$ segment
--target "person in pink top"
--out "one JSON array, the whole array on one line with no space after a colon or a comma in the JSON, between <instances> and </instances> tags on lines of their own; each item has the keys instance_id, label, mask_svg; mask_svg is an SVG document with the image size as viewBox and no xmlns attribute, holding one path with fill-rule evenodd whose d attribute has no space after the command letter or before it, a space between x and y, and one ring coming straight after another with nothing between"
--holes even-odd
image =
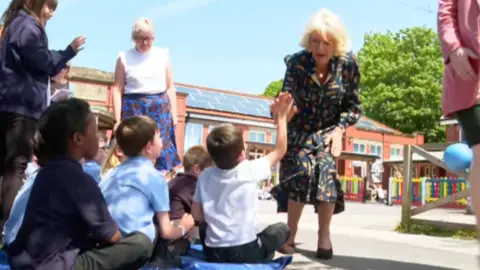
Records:
<instances>
[{"instance_id":1,"label":"person in pink top","mask_svg":"<svg viewBox=\"0 0 480 270\"><path fill-rule=\"evenodd\" d=\"M479 78L480 44L480 0L439 0L438 21L438 33L444 57L445 69L443 84L443 114L448 117L453 117L457 118L465 136L466 142L473 150L473 162L469 175L472 191L472 202L477 222L477 228L480 232L480 143L480 82Z\"/></svg>"}]
</instances>

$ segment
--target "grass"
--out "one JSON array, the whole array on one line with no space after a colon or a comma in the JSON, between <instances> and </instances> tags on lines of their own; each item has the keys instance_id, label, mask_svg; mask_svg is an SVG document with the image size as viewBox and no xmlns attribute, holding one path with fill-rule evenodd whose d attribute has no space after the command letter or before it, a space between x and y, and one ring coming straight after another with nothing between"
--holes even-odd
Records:
<instances>
[{"instance_id":1,"label":"grass","mask_svg":"<svg viewBox=\"0 0 480 270\"><path fill-rule=\"evenodd\" d=\"M395 229L396 232L412 234L424 235L442 237L449 237L458 239L469 240L473 240L477 239L477 232L474 230L468 230L448 229L437 227L427 225L411 224L410 226L406 226L400 223Z\"/></svg>"}]
</instances>

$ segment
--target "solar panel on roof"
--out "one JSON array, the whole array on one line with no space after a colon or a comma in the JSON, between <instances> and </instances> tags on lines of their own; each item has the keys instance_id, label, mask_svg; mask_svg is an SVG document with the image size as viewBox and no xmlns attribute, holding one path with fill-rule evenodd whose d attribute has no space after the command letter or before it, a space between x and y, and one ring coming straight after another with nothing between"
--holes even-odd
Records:
<instances>
[{"instance_id":1,"label":"solar panel on roof","mask_svg":"<svg viewBox=\"0 0 480 270\"><path fill-rule=\"evenodd\" d=\"M190 94L193 93L197 93L200 91L196 90L198 89L192 88L181 86L175 86L175 87L178 92Z\"/></svg>"},{"instance_id":2,"label":"solar panel on roof","mask_svg":"<svg viewBox=\"0 0 480 270\"><path fill-rule=\"evenodd\" d=\"M235 106L232 106L232 104L226 103L216 103L211 105L214 107L214 110L224 111L236 113L240 113L242 111L238 110Z\"/></svg>"},{"instance_id":3,"label":"solar panel on roof","mask_svg":"<svg viewBox=\"0 0 480 270\"><path fill-rule=\"evenodd\" d=\"M208 102L203 101L191 100L187 100L189 108L190 107L210 110L214 109L214 106Z\"/></svg>"},{"instance_id":4,"label":"solar panel on roof","mask_svg":"<svg viewBox=\"0 0 480 270\"><path fill-rule=\"evenodd\" d=\"M225 99L225 97L220 93L214 92L212 91L200 90L201 95L205 97L210 98Z\"/></svg>"},{"instance_id":5,"label":"solar panel on roof","mask_svg":"<svg viewBox=\"0 0 480 270\"><path fill-rule=\"evenodd\" d=\"M254 116L265 117L264 114L263 114L256 109L254 108L244 108L246 109L242 109L241 112L245 114Z\"/></svg>"},{"instance_id":6,"label":"solar panel on roof","mask_svg":"<svg viewBox=\"0 0 480 270\"><path fill-rule=\"evenodd\" d=\"M223 111L233 113L238 113L260 117L270 117L270 113L269 106L272 101L258 98L247 97L226 93L216 92L203 89L198 89L190 87L180 86L176 86L177 91L179 92L188 94L187 99L187 106L202 109Z\"/></svg>"},{"instance_id":7,"label":"solar panel on roof","mask_svg":"<svg viewBox=\"0 0 480 270\"><path fill-rule=\"evenodd\" d=\"M205 97L197 95L193 95L189 98L191 98L191 100L199 101L208 102L212 103L212 101L215 102L212 98Z\"/></svg>"}]
</instances>

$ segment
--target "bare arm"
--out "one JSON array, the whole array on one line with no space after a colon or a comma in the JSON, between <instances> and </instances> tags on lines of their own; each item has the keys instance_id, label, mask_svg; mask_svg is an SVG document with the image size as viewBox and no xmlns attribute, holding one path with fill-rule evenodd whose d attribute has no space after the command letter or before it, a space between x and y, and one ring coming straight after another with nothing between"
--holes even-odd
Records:
<instances>
[{"instance_id":1,"label":"bare arm","mask_svg":"<svg viewBox=\"0 0 480 270\"><path fill-rule=\"evenodd\" d=\"M288 116L284 115L277 118L277 139L276 144L274 150L267 155L265 156L269 163L270 163L270 167L275 165L282 159L285 154L287 150L287 117Z\"/></svg>"},{"instance_id":2,"label":"bare arm","mask_svg":"<svg viewBox=\"0 0 480 270\"><path fill-rule=\"evenodd\" d=\"M177 111L176 94L176 90L174 84L172 71L170 61L167 63L166 70L167 89L167 93L170 103L171 109L171 113L174 120L174 124L178 123L177 122Z\"/></svg>"},{"instance_id":3,"label":"bare arm","mask_svg":"<svg viewBox=\"0 0 480 270\"><path fill-rule=\"evenodd\" d=\"M437 17L437 21L438 33L440 42L444 57L445 63L448 63L450 54L456 50L461 47L457 18L457 0L439 0L439 5Z\"/></svg>"},{"instance_id":4,"label":"bare arm","mask_svg":"<svg viewBox=\"0 0 480 270\"><path fill-rule=\"evenodd\" d=\"M124 89L125 81L125 68L122 62L120 56L117 60L115 69L114 78L114 82L111 89L112 93L113 103L114 118L117 124L118 123L119 123L121 119L122 97Z\"/></svg>"},{"instance_id":5,"label":"bare arm","mask_svg":"<svg viewBox=\"0 0 480 270\"><path fill-rule=\"evenodd\" d=\"M171 222L168 212L157 212L156 215L160 230L160 235L163 239L170 240L175 240L180 238L184 236L184 234L191 228L183 228L183 231L181 226L174 226Z\"/></svg>"},{"instance_id":6,"label":"bare arm","mask_svg":"<svg viewBox=\"0 0 480 270\"><path fill-rule=\"evenodd\" d=\"M204 214L203 209L200 203L193 201L191 212L194 219L196 223L200 223L204 221Z\"/></svg>"}]
</instances>

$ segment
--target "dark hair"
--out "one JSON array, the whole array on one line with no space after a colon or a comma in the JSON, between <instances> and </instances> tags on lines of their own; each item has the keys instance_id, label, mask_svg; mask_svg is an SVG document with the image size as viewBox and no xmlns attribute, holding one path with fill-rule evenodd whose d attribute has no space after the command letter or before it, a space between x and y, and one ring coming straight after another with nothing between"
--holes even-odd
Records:
<instances>
[{"instance_id":1,"label":"dark hair","mask_svg":"<svg viewBox=\"0 0 480 270\"><path fill-rule=\"evenodd\" d=\"M41 135L40 132L36 132L33 139L33 154L37 159L37 164L41 167L45 165L48 161L48 160L51 156L48 149L46 144Z\"/></svg>"},{"instance_id":2,"label":"dark hair","mask_svg":"<svg viewBox=\"0 0 480 270\"><path fill-rule=\"evenodd\" d=\"M117 128L115 132L115 137L118 144L125 155L126 156L138 156L147 144L149 142L153 141L155 136L157 136L158 128L157 124L152 118L145 116L134 116L125 119L121 121Z\"/></svg>"},{"instance_id":3,"label":"dark hair","mask_svg":"<svg viewBox=\"0 0 480 270\"><path fill-rule=\"evenodd\" d=\"M40 18L43 7L46 5L53 10L57 9L58 4L58 0L12 0L7 8L2 15L1 20L3 23L4 28L1 37L3 37L5 32L7 28L11 22L17 15L20 10L23 10L35 17Z\"/></svg>"},{"instance_id":4,"label":"dark hair","mask_svg":"<svg viewBox=\"0 0 480 270\"><path fill-rule=\"evenodd\" d=\"M48 151L47 156L63 156L68 155L68 149L69 141L75 133L85 134L87 129L89 116L91 115L90 106L86 101L76 98L72 98L51 104L48 109L44 112L39 121L39 126L38 131L45 145L44 149Z\"/></svg>"},{"instance_id":5,"label":"dark hair","mask_svg":"<svg viewBox=\"0 0 480 270\"><path fill-rule=\"evenodd\" d=\"M197 145L188 149L183 158L183 164L185 172L191 172L196 164L200 167L201 171L202 170L206 168L211 165L212 165L212 160L209 154L205 148L201 145Z\"/></svg>"},{"instance_id":6,"label":"dark hair","mask_svg":"<svg viewBox=\"0 0 480 270\"><path fill-rule=\"evenodd\" d=\"M214 128L207 137L206 142L208 152L217 167L221 169L231 169L238 165L239 161L238 159L240 155L244 149L243 133L241 129L231 124L225 124Z\"/></svg>"}]
</instances>

